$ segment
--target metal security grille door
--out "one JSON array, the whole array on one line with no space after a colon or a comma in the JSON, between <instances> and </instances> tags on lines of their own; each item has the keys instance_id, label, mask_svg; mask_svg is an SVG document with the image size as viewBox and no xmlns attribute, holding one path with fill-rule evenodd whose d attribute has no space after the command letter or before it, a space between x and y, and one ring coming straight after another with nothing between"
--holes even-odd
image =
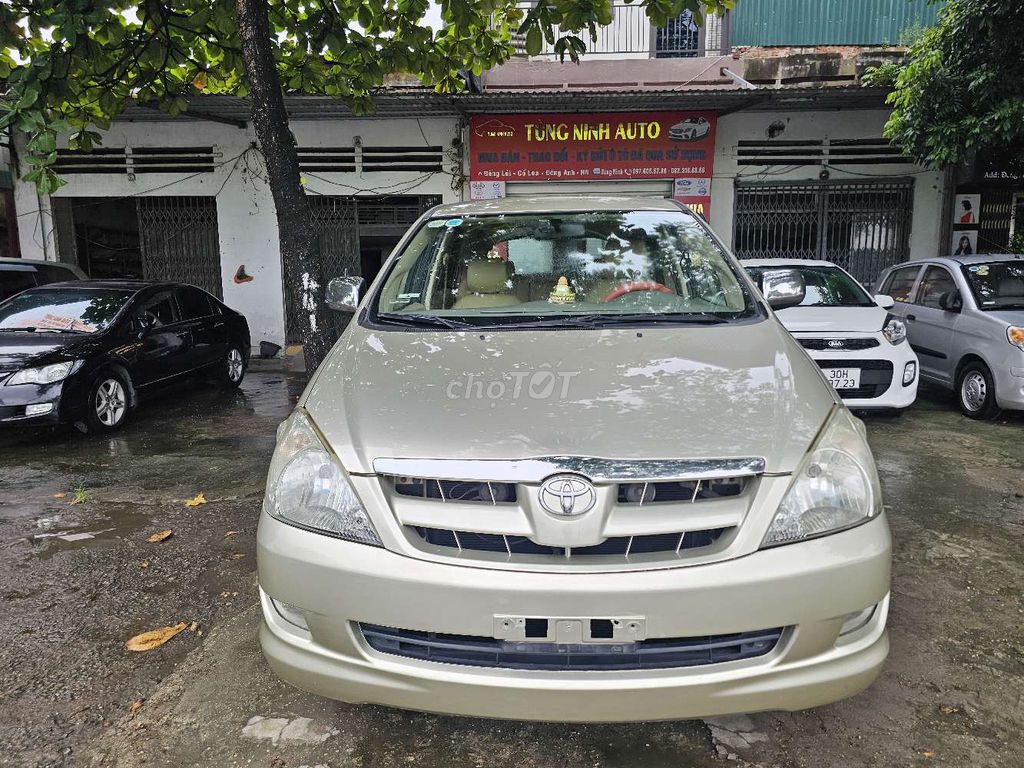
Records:
<instances>
[{"instance_id":1,"label":"metal security grille door","mask_svg":"<svg viewBox=\"0 0 1024 768\"><path fill-rule=\"evenodd\" d=\"M136 200L143 277L148 280L165 280L187 283L200 287L222 299L221 274L216 202L213 197L141 197Z\"/></svg>"},{"instance_id":2,"label":"metal security grille door","mask_svg":"<svg viewBox=\"0 0 1024 768\"><path fill-rule=\"evenodd\" d=\"M380 199L361 200L355 197L322 195L309 198L314 226L318 234L324 279L328 281L336 277L362 275L361 235L392 231L400 236L424 211L441 202L438 196L398 196ZM287 338L292 344L304 341L298 331L299 326L301 275L293 274L286 268L285 279ZM339 333L348 319L339 314Z\"/></svg>"},{"instance_id":3,"label":"metal security grille door","mask_svg":"<svg viewBox=\"0 0 1024 768\"><path fill-rule=\"evenodd\" d=\"M873 281L884 268L908 259L913 201L913 182L910 178L883 181L778 183L737 183L734 210L734 251L739 258L783 258L827 260L839 264L861 281Z\"/></svg>"}]
</instances>

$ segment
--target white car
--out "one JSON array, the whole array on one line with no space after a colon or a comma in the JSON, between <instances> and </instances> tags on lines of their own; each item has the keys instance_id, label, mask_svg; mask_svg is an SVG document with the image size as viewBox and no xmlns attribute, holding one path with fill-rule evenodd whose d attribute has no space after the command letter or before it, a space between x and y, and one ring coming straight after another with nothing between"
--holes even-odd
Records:
<instances>
[{"instance_id":1,"label":"white car","mask_svg":"<svg viewBox=\"0 0 1024 768\"><path fill-rule=\"evenodd\" d=\"M710 125L705 117L693 117L684 120L673 125L669 131L669 139L676 141L696 141L708 135L710 131Z\"/></svg>"},{"instance_id":2,"label":"white car","mask_svg":"<svg viewBox=\"0 0 1024 768\"><path fill-rule=\"evenodd\" d=\"M742 265L759 285L764 272L778 270L797 270L804 279L807 294L800 305L777 311L778 318L813 358L850 409L901 410L911 405L916 398L918 383L918 359L906 339L904 322L888 312L895 305L892 297L879 295L872 297L851 275L835 264L821 260L758 259L741 261Z\"/></svg>"}]
</instances>

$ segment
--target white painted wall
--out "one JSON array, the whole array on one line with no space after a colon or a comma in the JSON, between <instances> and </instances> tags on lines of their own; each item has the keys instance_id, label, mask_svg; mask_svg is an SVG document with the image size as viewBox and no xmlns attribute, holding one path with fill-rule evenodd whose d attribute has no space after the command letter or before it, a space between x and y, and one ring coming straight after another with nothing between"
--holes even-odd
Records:
<instances>
[{"instance_id":1,"label":"white painted wall","mask_svg":"<svg viewBox=\"0 0 1024 768\"><path fill-rule=\"evenodd\" d=\"M856 139L879 138L888 115L886 110L851 110L845 111L771 112L739 112L720 117L718 121L712 199L711 225L726 243L732 246L734 182L738 175L749 181L798 181L817 180L821 166L803 166L781 174L777 168L762 168L738 165L736 161L737 143L742 140L767 140L766 130L773 122L782 121L786 128L777 140L840 139ZM906 164L860 165L829 169L831 180L864 180L881 176L914 178L914 207L911 224L910 255L912 259L934 257L940 250L943 186L943 172Z\"/></svg>"},{"instance_id":2,"label":"white painted wall","mask_svg":"<svg viewBox=\"0 0 1024 768\"><path fill-rule=\"evenodd\" d=\"M195 120L149 122L118 122L104 134L103 146L161 147L214 145L220 165L215 172L198 174L138 174L133 181L126 174L70 175L55 197L130 197L147 195L216 196L217 202L223 292L225 303L247 315L254 345L263 340L284 344L284 307L281 264L274 207L260 154L249 150L256 140L250 128L244 130L219 123ZM300 146L351 147L357 135L364 146L414 146L440 145L449 150L458 134L457 120L445 118L345 119L292 123L292 129ZM317 172L305 180L310 194L339 195L371 194L375 196L408 194L441 195L445 202L460 200L461 192L452 190L452 176L447 173L426 177L418 172L352 173ZM23 257L57 259L49 201L39 199L33 185L18 181L15 188ZM238 286L232 279L240 263L255 280Z\"/></svg>"}]
</instances>

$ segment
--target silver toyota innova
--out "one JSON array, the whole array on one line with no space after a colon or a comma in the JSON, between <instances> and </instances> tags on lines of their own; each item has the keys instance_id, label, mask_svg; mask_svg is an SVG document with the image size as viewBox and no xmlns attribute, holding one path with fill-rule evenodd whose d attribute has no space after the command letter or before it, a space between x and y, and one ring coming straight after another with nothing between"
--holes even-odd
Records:
<instances>
[{"instance_id":1,"label":"silver toyota innova","mask_svg":"<svg viewBox=\"0 0 1024 768\"><path fill-rule=\"evenodd\" d=\"M413 227L361 299L351 277L332 281L328 302L356 314L279 433L257 537L263 650L275 673L299 687L340 700L467 715L561 721L649 720L816 706L855 694L874 680L887 654L890 535L866 433L770 309L800 303L804 288L792 271L765 272L763 297L702 221L670 200L543 198L456 204L433 209Z\"/></svg>"}]
</instances>

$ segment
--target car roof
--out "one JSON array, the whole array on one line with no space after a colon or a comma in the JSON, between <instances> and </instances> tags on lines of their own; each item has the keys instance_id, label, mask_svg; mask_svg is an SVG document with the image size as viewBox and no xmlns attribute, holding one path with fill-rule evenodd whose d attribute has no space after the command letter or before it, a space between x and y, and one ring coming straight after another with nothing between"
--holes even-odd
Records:
<instances>
[{"instance_id":1,"label":"car roof","mask_svg":"<svg viewBox=\"0 0 1024 768\"><path fill-rule=\"evenodd\" d=\"M41 260L6 257L0 257L0 268L6 265L23 266L52 266L61 267L73 271L78 270L75 265L60 262Z\"/></svg>"},{"instance_id":2,"label":"car roof","mask_svg":"<svg viewBox=\"0 0 1024 768\"><path fill-rule=\"evenodd\" d=\"M112 289L121 289L137 291L150 287L178 287L186 284L163 281L151 281L127 279L91 279L87 280L63 281L38 286L38 289L50 289L66 287L81 288Z\"/></svg>"},{"instance_id":3,"label":"car roof","mask_svg":"<svg viewBox=\"0 0 1024 768\"><path fill-rule=\"evenodd\" d=\"M840 268L837 264L826 260L804 259L772 258L765 258L761 259L740 259L741 266L747 267L766 266L770 267L783 266L810 266Z\"/></svg>"},{"instance_id":4,"label":"car roof","mask_svg":"<svg viewBox=\"0 0 1024 768\"><path fill-rule=\"evenodd\" d=\"M553 196L526 196L445 204L436 207L428 213L432 217L471 215L611 211L658 211L671 212L690 211L671 199L604 196Z\"/></svg>"},{"instance_id":5,"label":"car roof","mask_svg":"<svg viewBox=\"0 0 1024 768\"><path fill-rule=\"evenodd\" d=\"M906 267L918 267L929 264L941 264L949 266L1016 261L1024 261L1024 254L974 254L961 256L946 256L915 260L892 265L886 268L884 272Z\"/></svg>"}]
</instances>

